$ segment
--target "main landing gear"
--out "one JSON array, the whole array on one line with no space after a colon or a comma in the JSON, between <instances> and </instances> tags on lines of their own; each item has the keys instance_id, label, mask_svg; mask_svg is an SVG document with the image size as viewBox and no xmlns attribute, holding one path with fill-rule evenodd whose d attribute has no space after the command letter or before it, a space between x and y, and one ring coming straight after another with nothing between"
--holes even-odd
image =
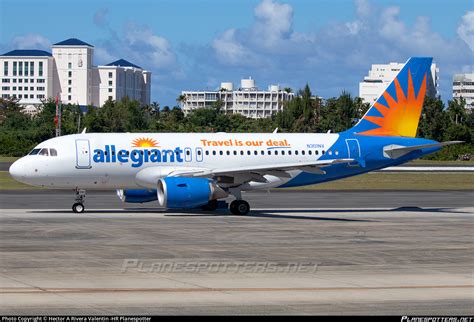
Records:
<instances>
[{"instance_id":1,"label":"main landing gear","mask_svg":"<svg viewBox=\"0 0 474 322\"><path fill-rule=\"evenodd\" d=\"M250 210L250 206L249 203L244 200L235 200L233 201L232 201L229 207L230 212L235 215L246 215L248 214Z\"/></svg>"},{"instance_id":2,"label":"main landing gear","mask_svg":"<svg viewBox=\"0 0 474 322\"><path fill-rule=\"evenodd\" d=\"M241 190L239 189L229 189L230 193L235 196L236 200L232 201L230 204L229 209L232 214L237 215L246 215L250 212L250 207L249 203L244 200L242 200Z\"/></svg>"},{"instance_id":3,"label":"main landing gear","mask_svg":"<svg viewBox=\"0 0 474 322\"><path fill-rule=\"evenodd\" d=\"M75 202L72 206L72 209L74 213L83 213L85 209L84 204L85 197L86 195L86 191L82 189L76 189L76 195Z\"/></svg>"}]
</instances>

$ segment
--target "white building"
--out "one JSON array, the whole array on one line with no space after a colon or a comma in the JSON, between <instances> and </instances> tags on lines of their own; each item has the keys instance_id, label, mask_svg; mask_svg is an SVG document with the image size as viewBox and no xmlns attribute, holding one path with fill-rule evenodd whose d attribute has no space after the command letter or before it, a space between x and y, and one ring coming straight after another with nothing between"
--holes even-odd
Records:
<instances>
[{"instance_id":1,"label":"white building","mask_svg":"<svg viewBox=\"0 0 474 322\"><path fill-rule=\"evenodd\" d=\"M60 99L63 104L71 103L83 106L91 105L96 106L102 106L108 99L119 100L126 96L132 99L140 101L143 105L150 104L151 73L125 60L121 59L106 65L98 66L93 66L93 46L78 39L72 38L52 45L52 54L42 50L14 50L0 56L0 64L3 68L2 84L0 94L2 98L13 97L18 98L21 105L25 106L28 112L34 112L42 100L59 95Z\"/></svg>"},{"instance_id":2,"label":"white building","mask_svg":"<svg viewBox=\"0 0 474 322\"><path fill-rule=\"evenodd\" d=\"M195 109L209 107L219 100L223 103L222 109L226 114L238 113L250 118L261 118L268 117L282 110L285 102L294 98L294 93L288 93L280 88L278 85L270 85L267 91L258 89L253 79L242 79L240 88L234 90L232 82L222 82L219 90L211 91L182 91L181 107L186 114Z\"/></svg>"},{"instance_id":3,"label":"white building","mask_svg":"<svg viewBox=\"0 0 474 322\"><path fill-rule=\"evenodd\" d=\"M27 112L32 113L35 111L35 106L41 104L41 100L53 96L55 91L54 85L55 74L54 59L50 53L42 50L13 50L0 56L0 65L2 70L0 97L4 98L13 97L19 99L19 103L25 106Z\"/></svg>"},{"instance_id":4,"label":"white building","mask_svg":"<svg viewBox=\"0 0 474 322\"><path fill-rule=\"evenodd\" d=\"M57 43L52 46L52 53L56 64L59 86L59 90L60 98L63 103L76 103L80 105L93 105L92 96L93 89L92 86L92 74L93 46L77 39L73 38Z\"/></svg>"},{"instance_id":5,"label":"white building","mask_svg":"<svg viewBox=\"0 0 474 322\"><path fill-rule=\"evenodd\" d=\"M364 76L364 81L359 83L359 97L362 97L363 102L373 104L399 72L405 64L403 63L396 63L392 62L388 64L373 64L371 70L369 70L368 76ZM426 95L431 97L435 97L439 95L438 89L439 69L434 62L431 66L431 76L428 80L428 83Z\"/></svg>"},{"instance_id":6,"label":"white building","mask_svg":"<svg viewBox=\"0 0 474 322\"><path fill-rule=\"evenodd\" d=\"M95 93L94 100L100 107L108 100L118 100L123 97L127 96L131 99L140 101L143 104L150 104L151 78L151 72L143 70L142 68L123 59L121 59L106 65L99 65L94 70L94 83L98 85L94 86L98 89Z\"/></svg>"},{"instance_id":7,"label":"white building","mask_svg":"<svg viewBox=\"0 0 474 322\"><path fill-rule=\"evenodd\" d=\"M466 102L465 107L474 111L474 73L469 73L467 74L455 74L453 77L453 98L464 98Z\"/></svg>"}]
</instances>

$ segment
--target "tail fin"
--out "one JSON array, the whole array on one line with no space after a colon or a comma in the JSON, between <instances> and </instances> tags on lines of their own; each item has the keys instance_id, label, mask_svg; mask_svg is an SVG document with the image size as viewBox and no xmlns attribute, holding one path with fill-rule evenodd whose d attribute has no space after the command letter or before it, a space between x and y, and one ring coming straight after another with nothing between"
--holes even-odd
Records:
<instances>
[{"instance_id":1,"label":"tail fin","mask_svg":"<svg viewBox=\"0 0 474 322\"><path fill-rule=\"evenodd\" d=\"M427 87L428 77L430 77L430 71L432 58L424 57L412 57L407 62L395 78L380 96L358 123L349 131L355 133L366 135L383 136L392 136L415 137Z\"/></svg>"}]
</instances>

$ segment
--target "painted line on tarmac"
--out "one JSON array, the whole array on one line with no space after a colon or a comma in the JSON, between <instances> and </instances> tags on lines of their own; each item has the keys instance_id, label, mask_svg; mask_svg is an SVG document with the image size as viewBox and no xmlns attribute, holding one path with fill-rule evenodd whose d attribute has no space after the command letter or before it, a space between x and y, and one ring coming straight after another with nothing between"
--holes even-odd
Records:
<instances>
[{"instance_id":1,"label":"painted line on tarmac","mask_svg":"<svg viewBox=\"0 0 474 322\"><path fill-rule=\"evenodd\" d=\"M474 285L469 285L414 285L392 286L368 287L310 287L306 288L302 287L290 288L279 287L273 288L269 287L255 288L205 288L201 287L191 288L47 288L43 287L39 288L22 287L0 288L0 294L19 294L42 293L108 293L131 292L156 292L179 293L202 292L289 292L293 291L300 292L329 291L361 291L384 290L415 289L455 289L474 288Z\"/></svg>"}]
</instances>

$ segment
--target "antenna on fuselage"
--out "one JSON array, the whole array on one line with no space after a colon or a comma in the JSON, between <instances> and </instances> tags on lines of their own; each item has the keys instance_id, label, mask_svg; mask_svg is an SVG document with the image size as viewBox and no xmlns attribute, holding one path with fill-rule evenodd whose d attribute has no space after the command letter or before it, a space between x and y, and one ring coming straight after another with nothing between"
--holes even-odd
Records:
<instances>
[{"instance_id":1,"label":"antenna on fuselage","mask_svg":"<svg viewBox=\"0 0 474 322\"><path fill-rule=\"evenodd\" d=\"M276 130L273 131L273 134L278 133L278 127L274 129Z\"/></svg>"},{"instance_id":2,"label":"antenna on fuselage","mask_svg":"<svg viewBox=\"0 0 474 322\"><path fill-rule=\"evenodd\" d=\"M86 128L87 130L86 126L81 133L81 134L85 134L86 132Z\"/></svg>"}]
</instances>

